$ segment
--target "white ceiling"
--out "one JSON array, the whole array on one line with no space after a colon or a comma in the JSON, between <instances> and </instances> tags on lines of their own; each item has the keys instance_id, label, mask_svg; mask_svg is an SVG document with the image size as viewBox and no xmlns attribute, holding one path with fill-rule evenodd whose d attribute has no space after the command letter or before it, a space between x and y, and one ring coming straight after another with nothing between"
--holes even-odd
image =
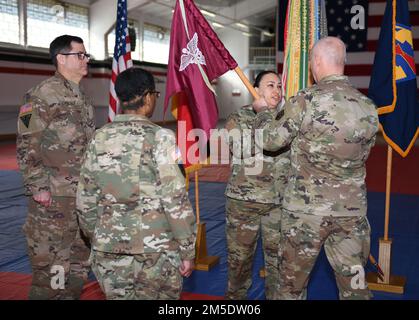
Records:
<instances>
[{"instance_id":1,"label":"white ceiling","mask_svg":"<svg viewBox=\"0 0 419 320\"><path fill-rule=\"evenodd\" d=\"M195 4L201 9L204 9L215 14L215 17L205 16L209 22L216 22L228 27L243 31L247 31L235 25L236 22L241 22L251 27L250 32L258 33L261 29L274 28L275 20L275 9L277 0L195 0ZM128 7L133 3L139 3L136 7L129 9L129 18L142 18L152 23L167 27L170 27L172 16L172 10L175 6L177 0L164 0L142 1L128 0ZM85 6L89 6L98 0L66 0L64 1Z\"/></svg>"},{"instance_id":2,"label":"white ceiling","mask_svg":"<svg viewBox=\"0 0 419 320\"><path fill-rule=\"evenodd\" d=\"M204 15L209 22L215 22L227 27L242 31L246 31L259 36L261 29L266 30L270 29L273 31L275 26L276 0L211 0L195 0L196 5L200 8L215 14L215 16ZM129 13L131 17L142 17L161 26L170 27L172 16L172 10L175 6L177 0L156 0L154 1L147 1L140 6L131 10ZM250 31L236 25L237 21L250 27ZM214 27L218 32L222 32L222 28Z\"/></svg>"}]
</instances>

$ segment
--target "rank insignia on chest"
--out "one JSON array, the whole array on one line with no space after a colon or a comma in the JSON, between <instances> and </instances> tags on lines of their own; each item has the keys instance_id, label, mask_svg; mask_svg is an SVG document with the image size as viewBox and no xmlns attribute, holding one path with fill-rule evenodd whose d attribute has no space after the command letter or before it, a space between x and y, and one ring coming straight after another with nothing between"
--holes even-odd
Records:
<instances>
[{"instance_id":1,"label":"rank insignia on chest","mask_svg":"<svg viewBox=\"0 0 419 320\"><path fill-rule=\"evenodd\" d=\"M22 106L21 105L19 113L19 117L23 124L28 128L29 126L30 120L32 116L32 105L30 104L26 104Z\"/></svg>"}]
</instances>

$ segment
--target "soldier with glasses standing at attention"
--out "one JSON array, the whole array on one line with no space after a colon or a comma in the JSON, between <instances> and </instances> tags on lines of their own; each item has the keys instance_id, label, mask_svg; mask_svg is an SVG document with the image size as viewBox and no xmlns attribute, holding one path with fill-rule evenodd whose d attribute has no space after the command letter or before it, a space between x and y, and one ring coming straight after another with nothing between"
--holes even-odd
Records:
<instances>
[{"instance_id":1,"label":"soldier with glasses standing at attention","mask_svg":"<svg viewBox=\"0 0 419 320\"><path fill-rule=\"evenodd\" d=\"M51 58L56 70L55 75L26 92L18 117L17 158L29 199L28 215L24 227L33 276L28 299L79 299L84 283L87 279L89 267L87 262L90 250L86 245L78 225L75 203L81 161L87 145L95 130L93 106L81 90L79 84L82 78L87 75L90 55L86 53L82 38L68 35L62 35L53 40L49 49Z\"/></svg>"}]
</instances>

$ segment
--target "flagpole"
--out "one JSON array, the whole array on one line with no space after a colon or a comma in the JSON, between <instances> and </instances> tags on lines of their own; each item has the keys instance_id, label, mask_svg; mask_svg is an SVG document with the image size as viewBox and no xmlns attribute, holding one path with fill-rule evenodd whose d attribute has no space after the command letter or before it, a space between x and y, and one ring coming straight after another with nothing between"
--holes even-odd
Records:
<instances>
[{"instance_id":1,"label":"flagpole","mask_svg":"<svg viewBox=\"0 0 419 320\"><path fill-rule=\"evenodd\" d=\"M199 196L199 179L198 170L195 170L195 194L196 212L197 234L196 248L195 263L195 269L202 271L209 271L212 267L218 263L220 258L217 256L209 256L207 251L206 234L206 226L205 222L201 224L200 219Z\"/></svg>"},{"instance_id":2,"label":"flagpole","mask_svg":"<svg viewBox=\"0 0 419 320\"><path fill-rule=\"evenodd\" d=\"M416 108L416 98L410 103L404 100L407 95L416 95L417 85L416 77L405 82L403 82L403 86L410 82L411 91L399 91L399 86L397 82L396 67L396 35L399 22L402 27L406 35L406 39L412 38L409 19L409 7L407 1L392 0L387 2L384 19L382 23L381 28L378 50L375 55L374 64L369 89L369 96L378 106L377 110L379 115L392 113L395 116L387 118L385 122L381 123L381 118L379 126L383 136L388 145L387 156L386 189L384 230L384 237L379 239L379 263L384 273L384 280L379 280L372 276L368 281L368 286L374 290L403 294L406 283L406 277L391 274L391 256L392 240L389 235L390 201L391 189L392 157L393 149L404 158L409 150L404 151L389 137L396 133L392 127L395 123L398 129L400 126L407 127L411 125L407 120L416 118L411 116ZM381 100L383 90L392 92L392 99ZM394 110L396 107L399 112L396 116ZM412 52L414 52L413 46L411 46ZM391 52L391 56L387 53Z\"/></svg>"},{"instance_id":3,"label":"flagpole","mask_svg":"<svg viewBox=\"0 0 419 320\"><path fill-rule=\"evenodd\" d=\"M384 237L379 239L379 259L378 265L373 263L377 267L378 273L375 275L371 273L367 274L367 279L368 285L371 290L375 290L396 293L403 294L406 282L406 278L401 276L391 275L391 257L392 239L388 238L389 230L389 220L390 204L391 186L392 164L392 147L388 144L387 155L386 189L385 212L384 233Z\"/></svg>"},{"instance_id":4,"label":"flagpole","mask_svg":"<svg viewBox=\"0 0 419 320\"><path fill-rule=\"evenodd\" d=\"M390 145L388 145L387 154L386 184L385 214L384 231L384 238L379 239L379 263L384 273L384 280L378 280L379 283L388 284L390 283L391 267L391 255L392 239L389 239L388 235L389 231L389 217L390 207L391 185L392 163L392 149Z\"/></svg>"},{"instance_id":5,"label":"flagpole","mask_svg":"<svg viewBox=\"0 0 419 320\"><path fill-rule=\"evenodd\" d=\"M389 219L390 204L391 186L392 164L392 149L390 145L388 145L387 155L387 159L386 188L385 212L384 236L384 240L388 241Z\"/></svg>"},{"instance_id":6,"label":"flagpole","mask_svg":"<svg viewBox=\"0 0 419 320\"><path fill-rule=\"evenodd\" d=\"M199 199L199 189L198 170L196 170L195 173L195 194L196 212L196 222L199 226L200 222L200 216Z\"/></svg>"},{"instance_id":7,"label":"flagpole","mask_svg":"<svg viewBox=\"0 0 419 320\"><path fill-rule=\"evenodd\" d=\"M248 79L244 74L240 67L236 67L234 70L239 77L242 81L248 90L252 95L255 100L259 99L260 97Z\"/></svg>"}]
</instances>

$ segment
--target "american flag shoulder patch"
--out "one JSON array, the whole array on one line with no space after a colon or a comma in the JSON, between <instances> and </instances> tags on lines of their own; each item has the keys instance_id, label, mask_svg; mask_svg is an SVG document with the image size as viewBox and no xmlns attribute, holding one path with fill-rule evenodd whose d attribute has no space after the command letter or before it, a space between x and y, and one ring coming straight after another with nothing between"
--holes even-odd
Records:
<instances>
[{"instance_id":1,"label":"american flag shoulder patch","mask_svg":"<svg viewBox=\"0 0 419 320\"><path fill-rule=\"evenodd\" d=\"M32 105L33 104L30 103L26 104L20 107L19 114L19 116L27 114L31 112L32 112L33 108L32 109Z\"/></svg>"}]
</instances>

